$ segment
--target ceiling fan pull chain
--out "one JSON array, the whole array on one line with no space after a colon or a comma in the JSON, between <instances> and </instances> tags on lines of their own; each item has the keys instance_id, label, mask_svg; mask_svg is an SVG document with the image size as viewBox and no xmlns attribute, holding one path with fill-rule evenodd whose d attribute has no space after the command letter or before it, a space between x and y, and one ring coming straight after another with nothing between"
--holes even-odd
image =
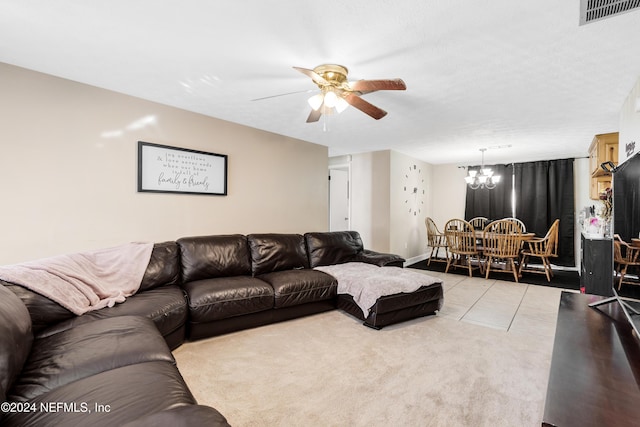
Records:
<instances>
[{"instance_id":1,"label":"ceiling fan pull chain","mask_svg":"<svg viewBox=\"0 0 640 427\"><path fill-rule=\"evenodd\" d=\"M323 114L323 132L328 132L329 130L329 122L328 124L329 118L329 114ZM326 108L325 106L324 108Z\"/></svg>"}]
</instances>

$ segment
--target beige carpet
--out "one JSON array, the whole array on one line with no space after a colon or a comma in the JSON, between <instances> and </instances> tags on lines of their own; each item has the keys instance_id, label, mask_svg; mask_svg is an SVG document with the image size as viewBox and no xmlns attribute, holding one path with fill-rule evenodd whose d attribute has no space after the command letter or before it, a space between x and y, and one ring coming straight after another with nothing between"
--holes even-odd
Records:
<instances>
[{"instance_id":1,"label":"beige carpet","mask_svg":"<svg viewBox=\"0 0 640 427\"><path fill-rule=\"evenodd\" d=\"M540 426L549 369L553 338L507 332L436 316L418 319L376 331L365 327L344 312L335 311L185 344L174 352L180 370L199 403L213 406L226 416L232 426L477 426Z\"/></svg>"}]
</instances>

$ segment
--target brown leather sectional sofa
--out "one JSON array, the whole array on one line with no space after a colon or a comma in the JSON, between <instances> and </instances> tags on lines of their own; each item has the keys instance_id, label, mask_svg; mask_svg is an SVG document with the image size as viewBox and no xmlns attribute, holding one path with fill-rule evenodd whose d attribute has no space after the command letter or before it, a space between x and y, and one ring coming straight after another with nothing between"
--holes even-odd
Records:
<instances>
[{"instance_id":1,"label":"brown leather sectional sofa","mask_svg":"<svg viewBox=\"0 0 640 427\"><path fill-rule=\"evenodd\" d=\"M187 339L194 340L333 309L337 307L337 283L333 276L311 269L316 266L356 261L385 266L402 266L404 258L365 250L358 232L228 235L191 237L155 244L140 290L121 304L77 316L54 302L17 285L0 282L0 396L3 406L0 412L0 424L8 426L79 425L104 426L123 425L228 425L224 417L212 408L198 405L180 375L170 350L176 348ZM404 304L386 304L392 312L384 315L393 320L432 313L442 305L442 288L435 287L428 292L411 296Z\"/></svg>"}]
</instances>

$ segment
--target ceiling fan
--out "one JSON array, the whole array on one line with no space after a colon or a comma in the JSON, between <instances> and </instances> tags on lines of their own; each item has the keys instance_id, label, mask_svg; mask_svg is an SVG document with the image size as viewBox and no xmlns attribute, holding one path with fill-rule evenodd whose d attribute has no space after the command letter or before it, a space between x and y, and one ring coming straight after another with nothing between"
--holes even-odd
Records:
<instances>
[{"instance_id":1,"label":"ceiling fan","mask_svg":"<svg viewBox=\"0 0 640 427\"><path fill-rule=\"evenodd\" d=\"M319 94L312 96L309 100L312 110L306 123L317 122L323 114L329 114L335 111L340 112L350 105L356 108L377 120L385 116L387 112L361 98L361 95L381 90L407 90L403 79L361 80L351 82L347 81L348 69L342 65L332 64L323 64L311 69L297 67L293 68L309 77L322 90Z\"/></svg>"}]
</instances>

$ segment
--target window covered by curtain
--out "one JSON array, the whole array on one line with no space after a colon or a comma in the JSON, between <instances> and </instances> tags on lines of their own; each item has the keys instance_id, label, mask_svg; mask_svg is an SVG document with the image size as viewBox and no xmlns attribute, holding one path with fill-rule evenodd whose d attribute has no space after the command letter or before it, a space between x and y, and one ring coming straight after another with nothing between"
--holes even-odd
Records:
<instances>
[{"instance_id":1,"label":"window covered by curtain","mask_svg":"<svg viewBox=\"0 0 640 427\"><path fill-rule=\"evenodd\" d=\"M513 165L490 165L486 166L493 170L495 175L501 176L501 180L494 189L490 190L483 188L472 190L467 187L466 198L465 219L469 220L475 217L485 217L493 220L512 216L512 183ZM480 167L470 167L469 170L478 169Z\"/></svg>"},{"instance_id":2,"label":"window covered by curtain","mask_svg":"<svg viewBox=\"0 0 640 427\"><path fill-rule=\"evenodd\" d=\"M544 236L555 219L560 219L558 252L559 256L552 262L557 265L568 266L575 266L574 249L574 159L554 160L490 166L497 174L502 176L501 182L492 190L482 189L472 190L467 186L465 215L465 219L481 216L494 220L513 216L512 203L515 203L515 216L523 221L527 228L527 232L532 232L541 237ZM515 192L515 200L512 199Z\"/></svg>"},{"instance_id":3,"label":"window covered by curtain","mask_svg":"<svg viewBox=\"0 0 640 427\"><path fill-rule=\"evenodd\" d=\"M526 224L528 232L533 232L540 236L544 236L555 219L560 219L558 257L553 263L557 265L570 266L575 266L574 249L574 158L514 164L515 184L515 194L516 216Z\"/></svg>"}]
</instances>

